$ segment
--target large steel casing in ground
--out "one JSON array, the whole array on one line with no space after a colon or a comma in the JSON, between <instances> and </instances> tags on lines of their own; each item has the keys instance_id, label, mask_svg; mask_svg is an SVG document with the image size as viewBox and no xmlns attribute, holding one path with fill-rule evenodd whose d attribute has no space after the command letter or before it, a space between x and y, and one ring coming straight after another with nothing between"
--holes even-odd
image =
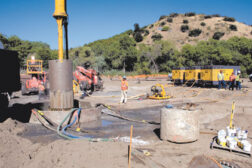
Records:
<instances>
[{"instance_id":1,"label":"large steel casing in ground","mask_svg":"<svg viewBox=\"0 0 252 168\"><path fill-rule=\"evenodd\" d=\"M172 109L162 108L161 111L161 119L160 138L163 140L167 140L173 142L180 143L184 143L196 141L199 137L199 114L197 110L189 111L191 110L176 109Z\"/></svg>"},{"instance_id":2,"label":"large steel casing in ground","mask_svg":"<svg viewBox=\"0 0 252 168\"><path fill-rule=\"evenodd\" d=\"M50 108L53 109L69 109L73 107L73 86L72 79L73 81L72 61L70 60L61 60L63 61L57 60L53 60L49 61L49 72L50 92Z\"/></svg>"}]
</instances>

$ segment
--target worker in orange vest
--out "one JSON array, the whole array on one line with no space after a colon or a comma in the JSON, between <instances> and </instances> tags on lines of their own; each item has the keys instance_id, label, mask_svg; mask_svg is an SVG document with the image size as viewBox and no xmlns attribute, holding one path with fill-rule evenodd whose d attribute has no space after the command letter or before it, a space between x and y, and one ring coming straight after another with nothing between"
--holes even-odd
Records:
<instances>
[{"instance_id":1,"label":"worker in orange vest","mask_svg":"<svg viewBox=\"0 0 252 168\"><path fill-rule=\"evenodd\" d=\"M38 86L39 94L38 93L39 101L43 96L44 98L45 92L45 88L43 84L43 82L41 82L41 84L40 82Z\"/></svg>"},{"instance_id":2,"label":"worker in orange vest","mask_svg":"<svg viewBox=\"0 0 252 168\"><path fill-rule=\"evenodd\" d=\"M119 102L124 103L126 104L127 100L127 95L128 87L128 83L126 77L127 76L123 76L123 78L121 82L121 101Z\"/></svg>"},{"instance_id":3,"label":"worker in orange vest","mask_svg":"<svg viewBox=\"0 0 252 168\"><path fill-rule=\"evenodd\" d=\"M236 75L235 77L234 72L232 72L232 73L229 80L229 91L232 87L232 90L234 90L235 83Z\"/></svg>"}]
</instances>

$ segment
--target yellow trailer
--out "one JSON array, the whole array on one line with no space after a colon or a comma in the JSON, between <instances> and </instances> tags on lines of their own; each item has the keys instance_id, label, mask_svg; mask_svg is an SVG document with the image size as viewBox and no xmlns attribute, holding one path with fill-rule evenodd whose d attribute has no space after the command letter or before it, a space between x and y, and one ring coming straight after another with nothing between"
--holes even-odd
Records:
<instances>
[{"instance_id":1,"label":"yellow trailer","mask_svg":"<svg viewBox=\"0 0 252 168\"><path fill-rule=\"evenodd\" d=\"M185 68L183 67L179 68L174 68L172 71L172 80L173 80L175 84L183 84L185 81Z\"/></svg>"}]
</instances>

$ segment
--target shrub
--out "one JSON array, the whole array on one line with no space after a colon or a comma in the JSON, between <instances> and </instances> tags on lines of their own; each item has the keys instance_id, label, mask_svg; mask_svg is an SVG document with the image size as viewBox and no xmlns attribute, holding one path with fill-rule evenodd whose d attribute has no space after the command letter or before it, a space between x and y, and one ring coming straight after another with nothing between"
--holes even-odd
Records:
<instances>
[{"instance_id":1,"label":"shrub","mask_svg":"<svg viewBox=\"0 0 252 168\"><path fill-rule=\"evenodd\" d=\"M167 22L173 23L171 22L173 22L173 18L169 17L167 18Z\"/></svg>"},{"instance_id":2,"label":"shrub","mask_svg":"<svg viewBox=\"0 0 252 168\"><path fill-rule=\"evenodd\" d=\"M162 31L168 31L169 29L169 27L168 26L164 26L162 29Z\"/></svg>"},{"instance_id":3,"label":"shrub","mask_svg":"<svg viewBox=\"0 0 252 168\"><path fill-rule=\"evenodd\" d=\"M162 35L158 33L158 34L151 35L153 36L151 38L154 40L152 41L157 41L162 39L164 37Z\"/></svg>"},{"instance_id":4,"label":"shrub","mask_svg":"<svg viewBox=\"0 0 252 168\"><path fill-rule=\"evenodd\" d=\"M160 16L159 20L161 20L165 18L167 16L163 15L161 16Z\"/></svg>"},{"instance_id":5,"label":"shrub","mask_svg":"<svg viewBox=\"0 0 252 168\"><path fill-rule=\"evenodd\" d=\"M205 18L203 19L209 19L213 17L211 15L207 15L203 17Z\"/></svg>"},{"instance_id":6,"label":"shrub","mask_svg":"<svg viewBox=\"0 0 252 168\"><path fill-rule=\"evenodd\" d=\"M182 25L180 29L181 29L181 32L187 32L185 31L189 30L189 26L187 25Z\"/></svg>"},{"instance_id":7,"label":"shrub","mask_svg":"<svg viewBox=\"0 0 252 168\"><path fill-rule=\"evenodd\" d=\"M236 25L232 25L232 23L229 27L229 29L233 31L237 31L237 26Z\"/></svg>"},{"instance_id":8,"label":"shrub","mask_svg":"<svg viewBox=\"0 0 252 168\"><path fill-rule=\"evenodd\" d=\"M213 39L218 40L223 36L224 36L225 33L223 32L215 32L213 36Z\"/></svg>"},{"instance_id":9,"label":"shrub","mask_svg":"<svg viewBox=\"0 0 252 168\"><path fill-rule=\"evenodd\" d=\"M133 36L136 42L140 42L144 39L143 38L140 32L138 32L134 33L134 36Z\"/></svg>"},{"instance_id":10,"label":"shrub","mask_svg":"<svg viewBox=\"0 0 252 168\"><path fill-rule=\"evenodd\" d=\"M210 16L214 17L220 17L220 15L218 14L214 14Z\"/></svg>"},{"instance_id":11,"label":"shrub","mask_svg":"<svg viewBox=\"0 0 252 168\"><path fill-rule=\"evenodd\" d=\"M236 20L232 17L224 17L223 21L224 20L225 21L234 22Z\"/></svg>"},{"instance_id":12,"label":"shrub","mask_svg":"<svg viewBox=\"0 0 252 168\"><path fill-rule=\"evenodd\" d=\"M190 33L188 35L191 37L196 37L200 35L202 31L199 29L194 29L188 32Z\"/></svg>"},{"instance_id":13,"label":"shrub","mask_svg":"<svg viewBox=\"0 0 252 168\"><path fill-rule=\"evenodd\" d=\"M173 18L178 16L178 13L171 13L169 16Z\"/></svg>"},{"instance_id":14,"label":"shrub","mask_svg":"<svg viewBox=\"0 0 252 168\"><path fill-rule=\"evenodd\" d=\"M193 12L189 12L184 14L186 15L184 16L192 17L190 16L194 16L197 15Z\"/></svg>"},{"instance_id":15,"label":"shrub","mask_svg":"<svg viewBox=\"0 0 252 168\"><path fill-rule=\"evenodd\" d=\"M145 30L144 32L144 36L150 35L149 34L149 30Z\"/></svg>"},{"instance_id":16,"label":"shrub","mask_svg":"<svg viewBox=\"0 0 252 168\"><path fill-rule=\"evenodd\" d=\"M184 24L188 24L190 22L187 20L183 20L183 21Z\"/></svg>"},{"instance_id":17,"label":"shrub","mask_svg":"<svg viewBox=\"0 0 252 168\"><path fill-rule=\"evenodd\" d=\"M155 27L154 26L154 24L152 24L148 27L151 28Z\"/></svg>"},{"instance_id":18,"label":"shrub","mask_svg":"<svg viewBox=\"0 0 252 168\"><path fill-rule=\"evenodd\" d=\"M159 26L161 27L165 25L166 23L165 22L161 22Z\"/></svg>"},{"instance_id":19,"label":"shrub","mask_svg":"<svg viewBox=\"0 0 252 168\"><path fill-rule=\"evenodd\" d=\"M199 25L204 26L207 24L205 22L200 22L202 23Z\"/></svg>"},{"instance_id":20,"label":"shrub","mask_svg":"<svg viewBox=\"0 0 252 168\"><path fill-rule=\"evenodd\" d=\"M252 36L252 31L250 33Z\"/></svg>"}]
</instances>

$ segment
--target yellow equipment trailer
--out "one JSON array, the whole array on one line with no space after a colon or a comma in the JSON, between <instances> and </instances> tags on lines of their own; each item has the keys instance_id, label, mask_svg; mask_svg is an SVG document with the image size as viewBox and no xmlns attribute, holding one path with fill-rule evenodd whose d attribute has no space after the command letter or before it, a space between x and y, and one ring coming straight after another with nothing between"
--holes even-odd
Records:
<instances>
[{"instance_id":1,"label":"yellow equipment trailer","mask_svg":"<svg viewBox=\"0 0 252 168\"><path fill-rule=\"evenodd\" d=\"M175 84L183 84L185 81L185 68L183 67L179 68L174 68L172 71L172 80L173 80Z\"/></svg>"},{"instance_id":2,"label":"yellow equipment trailer","mask_svg":"<svg viewBox=\"0 0 252 168\"><path fill-rule=\"evenodd\" d=\"M214 86L218 85L218 81L217 76L221 69L223 71L224 75L224 79L226 82L229 81L229 78L231 75L233 71L235 74L235 76L240 69L240 66L233 66L215 65L211 65L209 66L198 66L178 68L174 68L172 71L172 78L175 82L175 84L178 84L185 83L189 85L193 84L193 83L200 86L204 86L208 85L210 86Z\"/></svg>"}]
</instances>

